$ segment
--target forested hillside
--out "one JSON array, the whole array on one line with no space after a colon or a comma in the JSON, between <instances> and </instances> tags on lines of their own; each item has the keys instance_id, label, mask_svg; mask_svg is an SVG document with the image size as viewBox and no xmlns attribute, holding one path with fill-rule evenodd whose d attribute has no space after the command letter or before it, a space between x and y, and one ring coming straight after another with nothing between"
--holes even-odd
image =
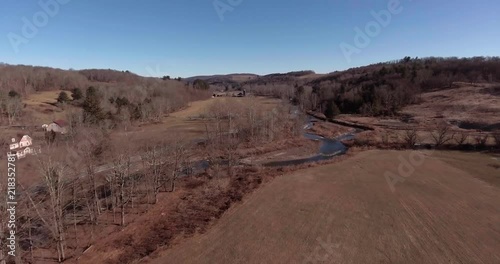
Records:
<instances>
[{"instance_id":1,"label":"forested hillside","mask_svg":"<svg viewBox=\"0 0 500 264\"><path fill-rule=\"evenodd\" d=\"M339 113L356 113L368 115L392 115L406 105L417 102L421 93L441 89L453 89L453 82L484 83L482 82L494 83L500 81L500 57L448 58L414 58L406 57L400 60L366 66L332 73L312 79L298 78L293 74L278 75L278 74L266 76L243 84L243 88L258 94L289 98L293 99L305 109L323 112L329 117Z\"/></svg>"},{"instance_id":2,"label":"forested hillside","mask_svg":"<svg viewBox=\"0 0 500 264\"><path fill-rule=\"evenodd\" d=\"M20 66L4 65L0 65L0 96L2 123L7 124L22 123L26 106L24 102L31 94L49 91L63 91L58 100L58 105L62 110L67 105L82 108L85 112L92 108L95 119L103 121L107 120L113 123L129 120L156 121L163 115L184 107L191 101L209 97L209 93L195 89L179 79L175 80L143 77L127 71L101 70L94 69L77 71L71 70L63 70L44 67ZM91 100L94 105L90 107L86 104ZM93 102L91 98L97 98Z\"/></svg>"}]
</instances>

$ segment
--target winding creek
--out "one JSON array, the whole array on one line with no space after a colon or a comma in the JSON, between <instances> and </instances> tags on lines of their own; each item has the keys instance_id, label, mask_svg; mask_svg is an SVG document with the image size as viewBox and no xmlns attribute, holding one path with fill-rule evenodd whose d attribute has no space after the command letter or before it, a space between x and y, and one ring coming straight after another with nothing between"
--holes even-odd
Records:
<instances>
[{"instance_id":1,"label":"winding creek","mask_svg":"<svg viewBox=\"0 0 500 264\"><path fill-rule=\"evenodd\" d=\"M309 140L320 141L321 145L316 154L309 157L298 159L278 161L268 162L261 165L267 167L283 167L292 166L327 160L343 155L347 152L348 149L341 141L354 138L356 134L363 131L362 129L357 129L353 132L342 135L333 139L327 138L308 132L313 126L315 122L326 122L317 119L312 116L307 116L307 122L303 128L303 136ZM192 167L193 171L198 172L207 169L211 164L206 160L202 160L194 163ZM227 165L227 161L220 161L220 165Z\"/></svg>"},{"instance_id":2,"label":"winding creek","mask_svg":"<svg viewBox=\"0 0 500 264\"><path fill-rule=\"evenodd\" d=\"M315 122L324 122L326 121L321 121L311 116L307 116L307 122L303 128L303 136L309 140L320 141L321 143L318 153L312 156L300 159L287 160L270 162L261 164L266 167L284 167L304 164L321 161L332 159L345 154L348 149L341 141L354 138L356 134L365 130L357 129L353 132L342 135L333 139L325 138L321 136L308 132L314 125ZM189 168L184 169L178 177L184 177L198 173L200 173L210 167L210 162L206 160L200 160L193 162ZM110 163L96 167L95 173L101 173L113 169L114 165ZM141 156L139 155L131 157L131 162L136 164L141 162ZM43 190L44 186L33 186L28 190L38 192ZM77 176L78 178L87 177L87 172L83 172ZM227 165L228 161L226 160L220 161L220 165ZM198 142L203 142L203 140L199 140ZM240 162L239 164L244 164Z\"/></svg>"},{"instance_id":3,"label":"winding creek","mask_svg":"<svg viewBox=\"0 0 500 264\"><path fill-rule=\"evenodd\" d=\"M358 129L354 132L342 135L333 139L325 138L321 136L314 134L306 132L312 128L315 122L319 122L321 121L311 116L308 116L308 121L304 128L304 132L303 134L305 138L316 141L320 141L321 145L317 154L313 156L305 158L292 160L279 161L271 162L263 164L264 166L271 167L282 167L298 165L315 162L332 159L332 158L343 155L347 152L348 148L340 141L346 140L353 139L357 133L361 132L363 130Z\"/></svg>"}]
</instances>

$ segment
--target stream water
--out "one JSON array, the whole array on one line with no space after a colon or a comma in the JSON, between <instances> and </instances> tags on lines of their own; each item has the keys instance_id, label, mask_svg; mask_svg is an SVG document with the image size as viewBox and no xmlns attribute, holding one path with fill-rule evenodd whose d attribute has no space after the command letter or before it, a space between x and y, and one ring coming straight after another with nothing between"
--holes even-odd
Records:
<instances>
[{"instance_id":1,"label":"stream water","mask_svg":"<svg viewBox=\"0 0 500 264\"><path fill-rule=\"evenodd\" d=\"M316 134L312 134L307 132L314 124L314 123L320 121L311 116L308 116L308 123L304 127L304 137L311 140L320 141L321 145L317 154L311 157L300 159L280 161L265 163L264 166L273 167L281 167L288 166L297 165L326 160L328 160L346 153L348 149L341 141L350 139L354 138L355 134L359 132L357 129L355 132L342 135L333 139L325 138Z\"/></svg>"},{"instance_id":2,"label":"stream water","mask_svg":"<svg viewBox=\"0 0 500 264\"><path fill-rule=\"evenodd\" d=\"M354 138L355 134L361 132L361 130L357 130L354 132L342 135L333 139L325 138L316 134L308 133L308 130L312 128L315 122L319 122L319 120L309 115L307 122L303 129L303 136L309 140L320 141L321 145L318 151L318 153L310 157L299 159L279 161L264 163L263 166L270 167L283 167L303 164L331 159L338 156L344 155L348 149L341 141L350 139ZM210 166L209 162L205 160L194 162L192 169L195 171L200 171L205 169ZM227 161L221 161L220 165L224 165L227 164Z\"/></svg>"}]
</instances>

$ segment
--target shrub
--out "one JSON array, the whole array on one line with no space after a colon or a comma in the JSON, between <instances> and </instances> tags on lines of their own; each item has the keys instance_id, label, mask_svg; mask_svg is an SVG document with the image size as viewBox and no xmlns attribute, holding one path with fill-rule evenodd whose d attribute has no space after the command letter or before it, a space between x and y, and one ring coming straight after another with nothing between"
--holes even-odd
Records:
<instances>
[{"instance_id":1,"label":"shrub","mask_svg":"<svg viewBox=\"0 0 500 264\"><path fill-rule=\"evenodd\" d=\"M70 100L66 92L62 91L63 92L60 92L58 97L57 100L58 103L64 103L69 101Z\"/></svg>"},{"instance_id":2,"label":"shrub","mask_svg":"<svg viewBox=\"0 0 500 264\"><path fill-rule=\"evenodd\" d=\"M20 97L20 94L17 92L13 90L11 90L10 92L9 90L8 96L13 98L14 97Z\"/></svg>"}]
</instances>

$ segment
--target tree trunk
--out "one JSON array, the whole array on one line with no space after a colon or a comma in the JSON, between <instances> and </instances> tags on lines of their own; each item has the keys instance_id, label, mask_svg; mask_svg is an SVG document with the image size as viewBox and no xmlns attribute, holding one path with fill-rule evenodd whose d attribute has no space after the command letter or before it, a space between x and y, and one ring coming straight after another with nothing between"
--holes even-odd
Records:
<instances>
[{"instance_id":1,"label":"tree trunk","mask_svg":"<svg viewBox=\"0 0 500 264\"><path fill-rule=\"evenodd\" d=\"M112 200L112 206L113 222L115 225L116 221L116 216L117 198L115 189L114 178L111 183L111 188L110 188Z\"/></svg>"},{"instance_id":2,"label":"tree trunk","mask_svg":"<svg viewBox=\"0 0 500 264\"><path fill-rule=\"evenodd\" d=\"M93 213L93 211L91 203L90 203L88 198L86 196L85 200L88 211L89 217L91 224L91 235L90 242L91 244L93 240L94 242L94 227L95 229L94 222L95 222L93 218L95 217Z\"/></svg>"},{"instance_id":3,"label":"tree trunk","mask_svg":"<svg viewBox=\"0 0 500 264\"><path fill-rule=\"evenodd\" d=\"M33 245L32 232L31 217L32 216L28 215L28 234L29 246L29 250L31 262L35 263L34 262ZM29 215L30 209L29 202L28 204L27 202L27 207L28 213Z\"/></svg>"},{"instance_id":4,"label":"tree trunk","mask_svg":"<svg viewBox=\"0 0 500 264\"><path fill-rule=\"evenodd\" d=\"M77 251L79 247L78 238L77 226L76 211L76 200L77 202L76 195L76 190L74 184L72 189L73 193L73 214L74 226L75 244L75 256Z\"/></svg>"},{"instance_id":5,"label":"tree trunk","mask_svg":"<svg viewBox=\"0 0 500 264\"><path fill-rule=\"evenodd\" d=\"M101 213L101 207L99 198L97 190L97 185L96 180L94 176L94 175L92 176L93 186L94 198L95 204L97 215L100 215Z\"/></svg>"},{"instance_id":6,"label":"tree trunk","mask_svg":"<svg viewBox=\"0 0 500 264\"><path fill-rule=\"evenodd\" d=\"M125 192L124 188L125 184L125 179L123 175L121 180L120 187L120 194L121 218L121 225L122 227L125 226Z\"/></svg>"},{"instance_id":7,"label":"tree trunk","mask_svg":"<svg viewBox=\"0 0 500 264\"><path fill-rule=\"evenodd\" d=\"M175 183L175 179L176 181L175 175L172 179L171 184L171 192L175 192L175 186L176 188Z\"/></svg>"}]
</instances>

